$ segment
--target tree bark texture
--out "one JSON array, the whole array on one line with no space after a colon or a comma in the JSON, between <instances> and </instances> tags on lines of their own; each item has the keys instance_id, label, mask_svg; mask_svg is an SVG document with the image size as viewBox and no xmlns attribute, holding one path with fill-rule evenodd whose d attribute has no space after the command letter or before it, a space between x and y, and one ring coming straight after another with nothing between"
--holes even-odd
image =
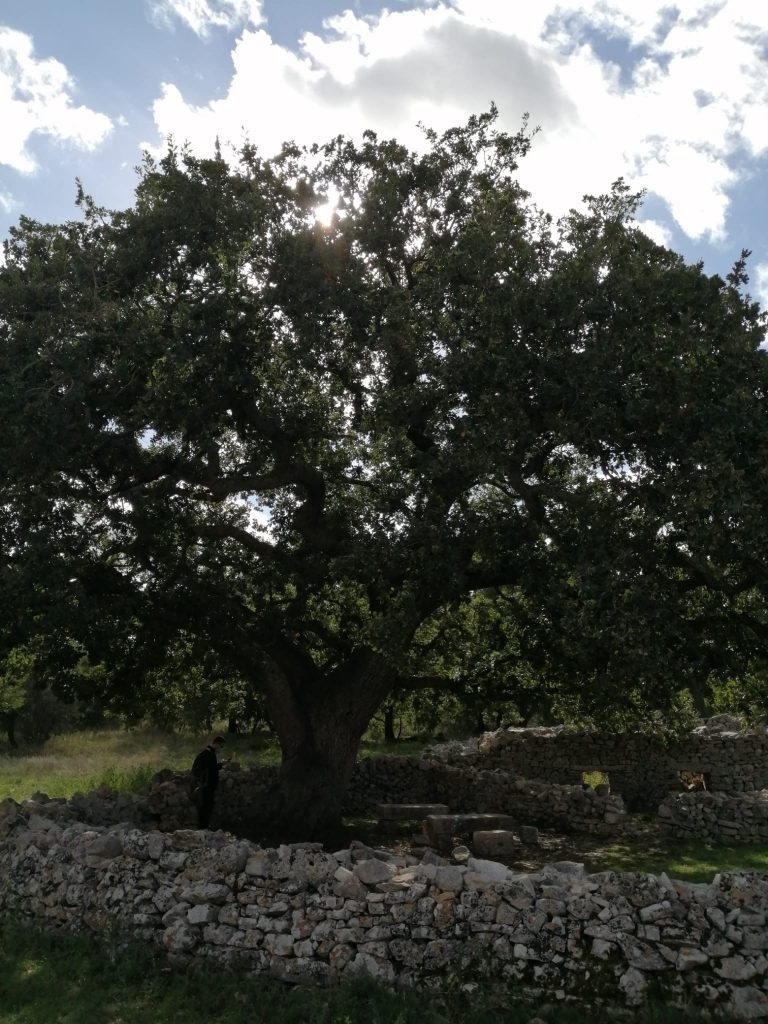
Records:
<instances>
[{"instance_id":1,"label":"tree bark texture","mask_svg":"<svg viewBox=\"0 0 768 1024\"><path fill-rule=\"evenodd\" d=\"M342 808L349 780L356 761L360 741L371 718L389 689L392 674L381 657L373 655L355 659L332 677L322 680L289 680L286 675L272 667L267 676L265 689L268 707L281 745L282 760L276 788L267 801L265 812L269 825L285 840L314 839L333 834L341 826Z\"/></svg>"},{"instance_id":2,"label":"tree bark texture","mask_svg":"<svg viewBox=\"0 0 768 1024\"><path fill-rule=\"evenodd\" d=\"M8 712L0 714L0 720L2 720L11 749L16 749L18 745L15 736L16 716L17 718L16 712Z\"/></svg>"},{"instance_id":3,"label":"tree bark texture","mask_svg":"<svg viewBox=\"0 0 768 1024\"><path fill-rule=\"evenodd\" d=\"M395 716L395 712L392 706L385 707L384 716L384 741L388 743L394 743L396 739L394 724Z\"/></svg>"}]
</instances>

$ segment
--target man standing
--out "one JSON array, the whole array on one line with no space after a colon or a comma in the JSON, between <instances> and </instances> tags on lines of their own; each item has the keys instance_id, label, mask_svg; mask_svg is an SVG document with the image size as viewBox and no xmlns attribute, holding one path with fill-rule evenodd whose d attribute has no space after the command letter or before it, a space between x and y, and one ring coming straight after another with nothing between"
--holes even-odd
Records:
<instances>
[{"instance_id":1,"label":"man standing","mask_svg":"<svg viewBox=\"0 0 768 1024\"><path fill-rule=\"evenodd\" d=\"M193 795L197 806L198 816L198 828L204 829L208 828L212 814L215 797L215 793L219 780L220 763L218 756L225 743L223 737L217 735L207 747L197 755L192 765L193 789Z\"/></svg>"}]
</instances>

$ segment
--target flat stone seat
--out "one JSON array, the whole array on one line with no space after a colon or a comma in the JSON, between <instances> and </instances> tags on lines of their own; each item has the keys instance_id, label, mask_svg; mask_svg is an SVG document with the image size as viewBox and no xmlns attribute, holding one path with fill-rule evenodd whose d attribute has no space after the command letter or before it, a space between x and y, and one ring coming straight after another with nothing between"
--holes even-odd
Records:
<instances>
[{"instance_id":1,"label":"flat stone seat","mask_svg":"<svg viewBox=\"0 0 768 1024\"><path fill-rule=\"evenodd\" d=\"M503 814L481 814L430 815L426 816L425 826L428 833L434 836L441 836L472 833L479 831L495 830L499 829L508 830L515 828L516 823L513 817Z\"/></svg>"},{"instance_id":2,"label":"flat stone seat","mask_svg":"<svg viewBox=\"0 0 768 1024\"><path fill-rule=\"evenodd\" d=\"M450 814L448 805L436 803L432 804L415 804L377 804L375 810L379 821L404 821L421 820L429 816L442 816Z\"/></svg>"},{"instance_id":3,"label":"flat stone seat","mask_svg":"<svg viewBox=\"0 0 768 1024\"><path fill-rule=\"evenodd\" d=\"M520 840L523 844L532 845L539 845L539 835L538 830L535 826L525 825L521 825L518 830Z\"/></svg>"},{"instance_id":4,"label":"flat stone seat","mask_svg":"<svg viewBox=\"0 0 768 1024\"><path fill-rule=\"evenodd\" d=\"M517 834L509 830L494 829L473 831L472 847L475 854L481 856L504 856L519 852L521 841Z\"/></svg>"}]
</instances>

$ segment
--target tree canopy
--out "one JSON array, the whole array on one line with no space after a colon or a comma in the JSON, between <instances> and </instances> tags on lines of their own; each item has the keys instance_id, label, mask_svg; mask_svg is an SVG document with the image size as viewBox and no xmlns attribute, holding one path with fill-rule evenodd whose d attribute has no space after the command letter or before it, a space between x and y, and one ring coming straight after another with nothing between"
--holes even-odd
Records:
<instances>
[{"instance_id":1,"label":"tree canopy","mask_svg":"<svg viewBox=\"0 0 768 1024\"><path fill-rule=\"evenodd\" d=\"M436 684L452 671L435 653L437 635L456 626L477 594L503 602L508 665L599 688L602 701L622 701L632 685L659 703L680 683L752 658L766 636L764 546L767 496L765 319L746 293L745 253L725 281L650 240L633 222L640 199L621 182L557 224L538 210L515 177L532 137L497 130L493 111L441 135L427 131L422 154L367 133L360 145L341 137L308 151L289 144L272 160L245 146L236 166L171 148L160 162L144 160L132 209L108 212L80 191L81 219L55 226L23 218L10 236L0 274L0 382L3 531L2 597L7 647L63 628L92 659L114 665L113 685L126 691L193 636L263 694L284 750L278 807L311 833L335 817L364 726L393 687ZM316 210L338 196L330 226L318 222Z\"/></svg>"}]
</instances>

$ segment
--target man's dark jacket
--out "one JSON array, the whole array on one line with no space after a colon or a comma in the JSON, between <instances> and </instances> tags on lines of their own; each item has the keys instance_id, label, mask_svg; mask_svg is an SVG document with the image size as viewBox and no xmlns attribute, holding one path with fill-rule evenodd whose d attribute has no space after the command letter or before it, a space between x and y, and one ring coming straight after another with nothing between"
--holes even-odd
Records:
<instances>
[{"instance_id":1,"label":"man's dark jacket","mask_svg":"<svg viewBox=\"0 0 768 1024\"><path fill-rule=\"evenodd\" d=\"M214 790L218 787L220 766L217 758L215 749L210 745L197 755L193 764L192 771L193 777L206 789Z\"/></svg>"}]
</instances>

